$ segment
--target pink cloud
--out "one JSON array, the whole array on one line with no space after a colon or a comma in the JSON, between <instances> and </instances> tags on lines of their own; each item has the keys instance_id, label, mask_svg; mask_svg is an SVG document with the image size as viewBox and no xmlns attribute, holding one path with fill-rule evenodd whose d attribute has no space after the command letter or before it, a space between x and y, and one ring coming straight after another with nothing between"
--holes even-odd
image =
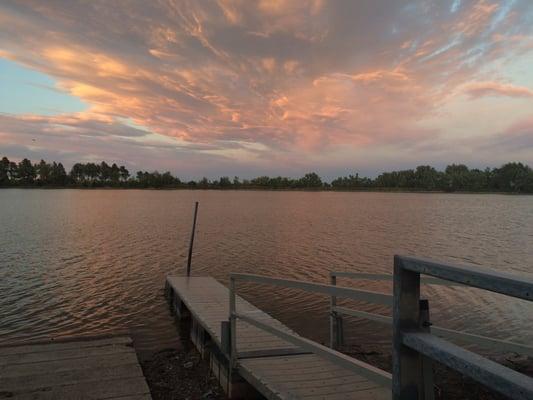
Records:
<instances>
[{"instance_id":1,"label":"pink cloud","mask_svg":"<svg viewBox=\"0 0 533 400\"><path fill-rule=\"evenodd\" d=\"M505 84L497 82L489 82L474 82L466 85L463 89L464 93L468 95L472 99L488 96L503 96L524 98L533 97L533 90L525 87L509 84Z\"/></svg>"},{"instance_id":2,"label":"pink cloud","mask_svg":"<svg viewBox=\"0 0 533 400\"><path fill-rule=\"evenodd\" d=\"M23 127L38 123L43 135L61 132L65 135L84 136L97 130L117 146L132 147L124 144L124 138L136 131L122 121L127 120L165 138L170 138L180 145L212 146L210 152L220 158L259 164L265 159L305 159L323 152L335 152L340 147L354 149L391 146L397 143L422 141L436 135L436 130L423 128L420 121L436 114L450 96L462 88L472 98L495 94L516 97L532 97L532 92L529 88L498 83L499 73L486 72L486 66L522 55L531 48L531 26L528 22L528 7L518 3L500 19L502 4L496 1L473 1L462 5L460 11L451 14L447 2L415 2L408 7L400 2L374 2L277 1L273 2L223 1L204 3L194 1L133 3L125 2L28 2L3 2L0 9L0 55L50 75L58 80L58 88L82 99L91 108L85 113L52 117L30 116L18 117L3 129L5 141L16 142ZM95 146L92 154L104 153L103 147ZM71 144L68 151L84 151Z\"/></svg>"}]
</instances>

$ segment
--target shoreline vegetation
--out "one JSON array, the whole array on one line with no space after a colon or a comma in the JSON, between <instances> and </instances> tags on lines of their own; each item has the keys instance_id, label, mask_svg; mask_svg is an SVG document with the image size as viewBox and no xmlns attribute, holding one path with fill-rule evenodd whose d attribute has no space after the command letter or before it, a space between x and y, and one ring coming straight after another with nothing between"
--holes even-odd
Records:
<instances>
[{"instance_id":1,"label":"shoreline vegetation","mask_svg":"<svg viewBox=\"0 0 533 400\"><path fill-rule=\"evenodd\" d=\"M509 162L498 168L470 169L464 164L450 164L442 172L429 165L418 166L414 169L384 172L375 178L362 177L358 174L339 177L327 183L315 172L310 172L299 178L261 176L253 179L230 178L226 176L213 180L203 178L197 181L183 181L169 172L147 171L139 171L133 176L125 167L103 161L99 163L75 163L68 174L60 161L49 163L43 160L38 163L33 163L26 158L17 163L4 156L0 161L0 188L16 187L21 188L66 188L89 189L94 188L125 189L190 189L287 190L342 191L426 192L498 193L533 194L533 169L527 165L520 162Z\"/></svg>"}]
</instances>

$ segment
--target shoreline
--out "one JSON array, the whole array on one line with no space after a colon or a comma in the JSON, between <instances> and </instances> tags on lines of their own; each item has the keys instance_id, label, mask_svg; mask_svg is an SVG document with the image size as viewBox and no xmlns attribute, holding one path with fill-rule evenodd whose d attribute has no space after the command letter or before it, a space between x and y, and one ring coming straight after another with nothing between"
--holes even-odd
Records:
<instances>
[{"instance_id":1,"label":"shoreline","mask_svg":"<svg viewBox=\"0 0 533 400\"><path fill-rule=\"evenodd\" d=\"M15 189L29 190L33 189L42 190L100 190L109 191L113 190L168 191L241 191L264 192L318 192L349 193L388 193L411 194L448 194L467 195L471 194L480 195L498 195L521 196L532 196L533 193L525 192L485 191L453 191L404 189L378 188L344 189L322 188L276 188L244 187L240 188L234 187L229 188L215 187L163 187L159 188L155 187L116 187L104 186L100 187L74 186L0 186L0 190L6 189L10 190Z\"/></svg>"}]
</instances>

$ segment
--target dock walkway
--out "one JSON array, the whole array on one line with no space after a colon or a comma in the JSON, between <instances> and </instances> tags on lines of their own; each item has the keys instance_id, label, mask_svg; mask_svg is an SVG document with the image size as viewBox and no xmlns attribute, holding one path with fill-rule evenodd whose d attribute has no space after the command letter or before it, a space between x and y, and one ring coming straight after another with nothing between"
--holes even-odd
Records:
<instances>
[{"instance_id":1,"label":"dock walkway","mask_svg":"<svg viewBox=\"0 0 533 400\"><path fill-rule=\"evenodd\" d=\"M151 395L140 366L130 337L120 336L109 338L74 340L38 344L20 345L0 348L0 399L7 398L11 400L94 400L98 399L121 400L151 400Z\"/></svg>"},{"instance_id":2,"label":"dock walkway","mask_svg":"<svg viewBox=\"0 0 533 400\"><path fill-rule=\"evenodd\" d=\"M339 366L317 355L306 351L276 336L238 319L237 324L237 358L236 375L247 383L246 387L251 387L268 399L280 399L333 400L342 399L379 400L391 398L391 391L366 378ZM179 318L191 317L191 339L203 356L209 359L211 368L231 398L252 398L250 394L228 371L228 359L223 349L226 339L222 330L222 322L228 320L229 310L229 290L212 277L194 277L168 276L167 281L167 294ZM297 335L280 322L237 295L236 304L237 312L250 315L264 323L291 334Z\"/></svg>"}]
</instances>

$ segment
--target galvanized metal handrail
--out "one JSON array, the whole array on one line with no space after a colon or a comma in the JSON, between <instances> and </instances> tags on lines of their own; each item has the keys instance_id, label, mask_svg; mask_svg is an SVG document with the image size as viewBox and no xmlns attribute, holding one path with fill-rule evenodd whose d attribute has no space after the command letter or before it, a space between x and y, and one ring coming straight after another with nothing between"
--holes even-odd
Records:
<instances>
[{"instance_id":1,"label":"galvanized metal handrail","mask_svg":"<svg viewBox=\"0 0 533 400\"><path fill-rule=\"evenodd\" d=\"M438 336L455 339L496 350L513 352L533 357L533 347L510 341L493 338L482 335L472 334L464 332L433 325L431 325L432 332ZM335 347L343 342L343 324L341 315L345 315L362 318L390 325L392 325L392 318L378 314L360 311L336 306L336 299L332 297L330 328L330 337L331 347ZM341 271L334 271L330 272L330 277L342 277L354 279L383 280L392 280L393 275L381 274L364 273ZM420 283L427 284L435 284L447 286L465 286L465 284L449 281L437 278L430 278L420 277ZM334 285L336 280L331 280Z\"/></svg>"},{"instance_id":2,"label":"galvanized metal handrail","mask_svg":"<svg viewBox=\"0 0 533 400\"><path fill-rule=\"evenodd\" d=\"M426 360L435 360L472 378L496 391L520 400L533 399L533 379L441 339L430 333L428 303L420 300L420 274L426 274L436 278L495 292L526 300L533 301L533 280L475 267L459 267L408 257L394 256L393 328L393 363L392 388L394 400L433 398L432 383L428 383L428 378L432 379L431 367ZM296 345L332 360L377 382L387 383L387 373L360 362L354 362L348 357L309 340L279 329L247 315L237 313L235 286L237 280L294 288L331 296L331 314L345 313L387 323L391 321L390 317L347 309L336 305L336 296L391 306L391 296L380 293L336 286L336 274L331 274L332 286L302 281L267 277L259 275L231 273L230 278L230 360L232 367L236 366L237 357L236 338L236 318L240 319ZM495 345L508 350L530 354L531 348L519 344L433 326L433 333L470 341L478 344Z\"/></svg>"},{"instance_id":3,"label":"galvanized metal handrail","mask_svg":"<svg viewBox=\"0 0 533 400\"><path fill-rule=\"evenodd\" d=\"M419 333L405 332L402 336L403 344L429 358L437 361L463 374L471 377L486 386L490 387L513 400L533 399L533 379L513 370L479 355L471 352L454 344L427 333Z\"/></svg>"},{"instance_id":4,"label":"galvanized metal handrail","mask_svg":"<svg viewBox=\"0 0 533 400\"><path fill-rule=\"evenodd\" d=\"M385 281L393 281L393 275L385 274L369 273L365 273L345 271L331 271L330 274L331 277L341 277L360 280ZM432 285L451 286L463 286L465 285L456 282L452 282L441 279L435 278L426 278L421 278L421 283Z\"/></svg>"},{"instance_id":5,"label":"galvanized metal handrail","mask_svg":"<svg viewBox=\"0 0 533 400\"><path fill-rule=\"evenodd\" d=\"M281 330L248 315L239 313L233 313L233 316L274 335L307 351L314 353L331 362L342 367L353 371L358 374L383 386L391 388L392 383L392 375L389 373L364 362L340 353L306 338Z\"/></svg>"},{"instance_id":6,"label":"galvanized metal handrail","mask_svg":"<svg viewBox=\"0 0 533 400\"><path fill-rule=\"evenodd\" d=\"M436 335L442 337L460 340L462 341L503 351L509 351L533 357L533 347L510 341L497 339L481 335L473 334L441 327L435 325L431 325L431 332ZM392 317L385 316L378 314L341 307L336 306L331 310L338 314L351 316L370 320L388 325L392 325L393 321Z\"/></svg>"},{"instance_id":7,"label":"galvanized metal handrail","mask_svg":"<svg viewBox=\"0 0 533 400\"><path fill-rule=\"evenodd\" d=\"M518 277L512 274L473 266L455 266L447 264L438 263L430 260L403 256L395 256L402 269L420 274L423 274L473 287L479 288L525 300L533 301L533 278Z\"/></svg>"},{"instance_id":8,"label":"galvanized metal handrail","mask_svg":"<svg viewBox=\"0 0 533 400\"><path fill-rule=\"evenodd\" d=\"M296 280L277 278L253 274L237 273L230 273L230 279L284 287L298 289L314 293L319 293L368 302L378 304L392 306L393 302L393 298L391 295L370 291L324 284Z\"/></svg>"},{"instance_id":9,"label":"galvanized metal handrail","mask_svg":"<svg viewBox=\"0 0 533 400\"><path fill-rule=\"evenodd\" d=\"M393 297L378 293L353 289L294 280L275 278L252 274L230 273L229 298L229 310L230 364L232 369L237 366L237 357L236 322L237 318L266 331L306 350L321 356L338 365L352 370L361 375L383 386L391 387L392 376L387 372L333 350L307 339L279 329L245 314L237 313L236 306L236 280L298 289L312 292L345 297L357 300L361 300L390 305Z\"/></svg>"},{"instance_id":10,"label":"galvanized metal handrail","mask_svg":"<svg viewBox=\"0 0 533 400\"><path fill-rule=\"evenodd\" d=\"M529 279L476 267L456 266L409 257L394 256L393 350L393 400L424 399L424 388L422 364L422 358L427 357L448 366L502 394L518 400L533 399L533 379L464 349L420 329L420 273L531 301L533 300L533 281Z\"/></svg>"}]
</instances>

